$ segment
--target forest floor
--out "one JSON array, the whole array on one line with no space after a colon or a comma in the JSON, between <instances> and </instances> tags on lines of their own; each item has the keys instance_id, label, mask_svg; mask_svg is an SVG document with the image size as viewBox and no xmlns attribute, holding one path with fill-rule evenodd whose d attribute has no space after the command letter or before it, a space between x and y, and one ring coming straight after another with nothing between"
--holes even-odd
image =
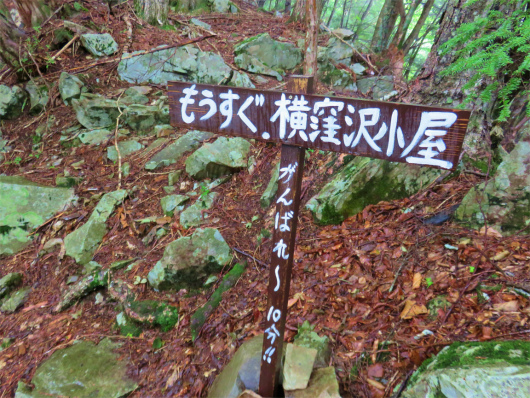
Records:
<instances>
[{"instance_id":1,"label":"forest floor","mask_svg":"<svg viewBox=\"0 0 530 398\"><path fill-rule=\"evenodd\" d=\"M510 289L529 276L530 244L527 236L501 238L493 230L471 231L450 222L437 226L425 224L424 219L455 206L481 178L473 174L464 174L426 188L408 199L372 205L337 226L317 226L306 208L301 210L286 329L286 341L292 341L299 325L308 320L319 334L328 336L332 343L332 357L343 397L387 397L421 362L454 341L482 341L494 339L529 339L530 302ZM257 237L263 228L271 230L273 213L260 207L259 199L269 181L273 166L279 157L279 146L257 142L251 148L257 164L252 174L246 169L215 190L220 193L209 226L219 229L230 247L251 255L234 252L234 261L248 260L247 269L237 284L223 296L223 301L204 326L196 342L191 342L190 315L208 300L217 284L191 296L186 291L156 293L146 284L135 285L140 299L164 300L180 308L180 322L169 333L149 328L138 338L120 336L114 327L117 311L114 303L95 304L93 294L65 312L52 313L68 278L81 268L70 258L59 259L57 252L39 256L44 241L52 236L64 237L84 222L92 210L94 193L110 192L118 188L117 166L105 159L106 144L65 149L59 142L60 132L77 123L73 109L62 104L56 84L61 71L88 73L92 92L118 96L119 89L130 86L117 78L116 62L98 65L79 49L74 55L69 49L43 75L53 87L51 104L43 114L4 122L1 129L13 148L0 168L2 174L19 175L44 185L55 185L55 177L72 164L84 159L85 181L75 189L81 204L52 218L65 221L61 230L53 231L51 221L38 228L34 243L23 252L0 259L1 275L19 271L33 291L24 307L14 314L0 317L0 336L15 338L15 343L0 353L0 398L13 396L19 379L29 383L37 367L55 351L81 339L97 342L110 335L124 343L118 352L131 363L130 374L140 386L130 397L201 397L244 340L263 332L271 239L258 242ZM131 158L131 174L122 181L122 188L139 187L137 203L125 201L108 220L109 231L94 259L105 267L116 260L138 258L142 261L132 272L118 271L115 276L132 284L139 278L145 278L170 241L193 232L182 228L175 219L168 235L146 247L141 240L149 232L134 220L162 214L159 205L169 172L183 167L182 163L169 166L154 173L145 171L146 158ZM233 63L232 45L241 39L263 32L295 41L304 35L302 26L244 6L241 15L209 15L199 18L210 24L217 35L196 44L202 48L221 53L227 63ZM108 14L106 6L93 0L82 2L88 10L70 19L81 24L90 21L112 34L121 47L129 40L123 14L134 16L126 4L117 8L114 16ZM344 157L317 151L310 153L304 172L302 207L344 162ZM135 25L131 51L189 40L175 31ZM55 122L44 137L38 150L33 149L34 128L54 116ZM53 33L63 22L55 18L41 28L40 43L51 44ZM428 311L428 302L443 295L448 304ZM57 169L47 166L54 155L64 160ZM161 349L153 350L153 340L158 337L165 343ZM275 88L279 82L272 81L257 88ZM172 18L186 22L190 17L172 14ZM141 136L141 140L150 143L157 137ZM189 190L193 182L182 178ZM319 85L319 93L329 89Z\"/></svg>"}]
</instances>

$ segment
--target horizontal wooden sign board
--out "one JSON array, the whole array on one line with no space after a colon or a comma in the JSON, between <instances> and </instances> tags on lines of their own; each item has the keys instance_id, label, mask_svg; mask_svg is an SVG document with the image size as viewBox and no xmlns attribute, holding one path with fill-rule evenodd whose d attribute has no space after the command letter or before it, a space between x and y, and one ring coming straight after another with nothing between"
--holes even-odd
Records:
<instances>
[{"instance_id":1,"label":"horizontal wooden sign board","mask_svg":"<svg viewBox=\"0 0 530 398\"><path fill-rule=\"evenodd\" d=\"M294 94L284 92L178 82L169 82L170 117L172 125L232 136L237 136L320 150L337 152L446 169L454 169L457 165L470 114L469 111L443 108L313 95Z\"/></svg>"}]
</instances>

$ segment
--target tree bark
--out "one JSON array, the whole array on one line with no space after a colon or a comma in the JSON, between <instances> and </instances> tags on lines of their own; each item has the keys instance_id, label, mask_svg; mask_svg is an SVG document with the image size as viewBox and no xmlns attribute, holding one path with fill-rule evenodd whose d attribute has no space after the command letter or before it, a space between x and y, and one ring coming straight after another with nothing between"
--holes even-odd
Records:
<instances>
[{"instance_id":1,"label":"tree bark","mask_svg":"<svg viewBox=\"0 0 530 398\"><path fill-rule=\"evenodd\" d=\"M306 5L306 20L307 32L305 42L305 56L303 72L305 76L316 76L318 64L317 61L318 45L319 17L321 12L318 8L318 0L307 0Z\"/></svg>"},{"instance_id":2,"label":"tree bark","mask_svg":"<svg viewBox=\"0 0 530 398\"><path fill-rule=\"evenodd\" d=\"M289 18L288 22L306 22L306 0L297 0L290 18ZM322 10L323 0L316 0L317 11L317 15L320 15Z\"/></svg>"},{"instance_id":3,"label":"tree bark","mask_svg":"<svg viewBox=\"0 0 530 398\"><path fill-rule=\"evenodd\" d=\"M330 15L330 17L329 17L326 25L329 27L330 25L330 23L334 15L336 9L337 1L338 0L334 0Z\"/></svg>"},{"instance_id":4,"label":"tree bark","mask_svg":"<svg viewBox=\"0 0 530 398\"><path fill-rule=\"evenodd\" d=\"M342 28L343 27L344 19L346 13L346 9L348 2L348 0L344 0L344 2L342 12L341 20L340 24L340 28ZM351 1L353 0L349 0Z\"/></svg>"},{"instance_id":5,"label":"tree bark","mask_svg":"<svg viewBox=\"0 0 530 398\"><path fill-rule=\"evenodd\" d=\"M137 11L140 17L152 25L164 25L167 20L169 4L169 0L134 0L134 4Z\"/></svg>"}]
</instances>

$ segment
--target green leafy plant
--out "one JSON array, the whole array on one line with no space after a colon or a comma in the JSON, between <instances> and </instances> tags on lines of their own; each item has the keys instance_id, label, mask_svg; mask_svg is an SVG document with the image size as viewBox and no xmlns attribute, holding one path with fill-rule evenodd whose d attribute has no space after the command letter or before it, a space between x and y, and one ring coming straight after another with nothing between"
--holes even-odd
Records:
<instances>
[{"instance_id":1,"label":"green leafy plant","mask_svg":"<svg viewBox=\"0 0 530 398\"><path fill-rule=\"evenodd\" d=\"M200 189L201 191L200 196L201 200L205 200L211 191L206 185L202 184L201 183Z\"/></svg>"},{"instance_id":2,"label":"green leafy plant","mask_svg":"<svg viewBox=\"0 0 530 398\"><path fill-rule=\"evenodd\" d=\"M76 11L78 12L83 11L88 12L88 9L84 7L78 2L74 2L73 6Z\"/></svg>"},{"instance_id":3,"label":"green leafy plant","mask_svg":"<svg viewBox=\"0 0 530 398\"><path fill-rule=\"evenodd\" d=\"M469 266L469 271L470 273L474 273L476 269L474 266Z\"/></svg>"},{"instance_id":4,"label":"green leafy plant","mask_svg":"<svg viewBox=\"0 0 530 398\"><path fill-rule=\"evenodd\" d=\"M433 285L433 281L432 278L428 277L425 280L425 282L428 288Z\"/></svg>"},{"instance_id":5,"label":"green leafy plant","mask_svg":"<svg viewBox=\"0 0 530 398\"><path fill-rule=\"evenodd\" d=\"M478 98L485 102L497 98L499 105L496 121L506 121L510 115L510 105L515 95L521 90L523 95L530 95L528 76L530 72L530 0L517 1L513 0L497 0L486 14L477 16L473 22L463 24L457 29L456 34L441 47L442 56L456 50L457 59L450 66L443 71L442 75L458 75L464 73L468 73L472 76L462 89L467 90L467 96L462 105L468 104ZM487 84L481 91L474 89L483 82ZM465 6L471 6L479 0L470 0ZM530 106L525 110L530 117Z\"/></svg>"}]
</instances>

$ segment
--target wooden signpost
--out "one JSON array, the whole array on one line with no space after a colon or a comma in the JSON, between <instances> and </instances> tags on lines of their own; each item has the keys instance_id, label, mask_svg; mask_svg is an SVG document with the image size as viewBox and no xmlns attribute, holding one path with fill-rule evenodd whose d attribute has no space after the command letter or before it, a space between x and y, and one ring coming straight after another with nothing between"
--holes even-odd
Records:
<instances>
[{"instance_id":1,"label":"wooden signpost","mask_svg":"<svg viewBox=\"0 0 530 398\"><path fill-rule=\"evenodd\" d=\"M202 130L224 135L242 137L273 142L282 144L272 250L269 274L268 300L261 368L259 394L264 397L280 396L279 385L279 374L297 226L305 148L337 152L445 169L454 169L457 165L470 112L461 110L313 95L313 77L293 76L287 92L259 90L178 82L169 82L169 92L171 125Z\"/></svg>"}]
</instances>

